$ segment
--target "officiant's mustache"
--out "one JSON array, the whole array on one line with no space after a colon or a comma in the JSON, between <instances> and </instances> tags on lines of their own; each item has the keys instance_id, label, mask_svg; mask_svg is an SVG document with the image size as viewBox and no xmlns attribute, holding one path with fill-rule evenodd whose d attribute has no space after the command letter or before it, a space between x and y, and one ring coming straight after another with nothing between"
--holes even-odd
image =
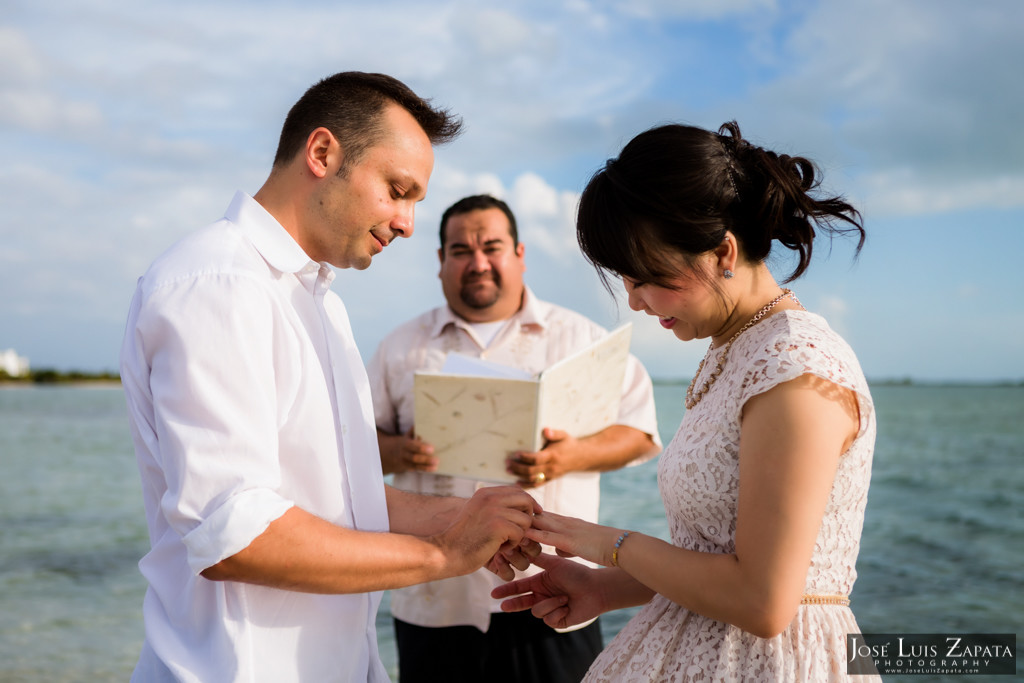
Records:
<instances>
[{"instance_id":1,"label":"officiant's mustache","mask_svg":"<svg viewBox=\"0 0 1024 683\"><path fill-rule=\"evenodd\" d=\"M469 273L462 278L462 285L466 286L489 280L493 282L500 287L501 283L501 279L499 274L493 271L489 271L481 273Z\"/></svg>"},{"instance_id":2,"label":"officiant's mustache","mask_svg":"<svg viewBox=\"0 0 1024 683\"><path fill-rule=\"evenodd\" d=\"M500 275L492 272L470 274L463 278L460 297L464 304L475 309L485 309L495 304L500 297L502 289ZM493 289L479 289L473 286L488 281L495 283Z\"/></svg>"}]
</instances>

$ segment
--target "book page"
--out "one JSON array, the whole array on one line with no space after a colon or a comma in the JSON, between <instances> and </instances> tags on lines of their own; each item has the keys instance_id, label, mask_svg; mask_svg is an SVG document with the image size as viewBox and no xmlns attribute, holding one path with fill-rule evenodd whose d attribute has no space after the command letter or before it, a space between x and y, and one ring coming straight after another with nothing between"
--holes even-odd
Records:
<instances>
[{"instance_id":1,"label":"book page","mask_svg":"<svg viewBox=\"0 0 1024 683\"><path fill-rule=\"evenodd\" d=\"M626 324L615 330L607 337L579 352L551 366L542 373L540 378L541 386L538 430L548 427L564 430L576 438L591 435L615 423L618 416L626 365L629 353L632 324Z\"/></svg>"},{"instance_id":2,"label":"book page","mask_svg":"<svg viewBox=\"0 0 1024 683\"><path fill-rule=\"evenodd\" d=\"M631 335L631 324L626 324L603 339L545 369L538 379L515 379L504 377L425 372L416 372L414 378L415 434L433 446L440 463L436 473L500 483L511 483L517 480L505 471L505 458L518 451L539 451L543 445L542 430L545 426L560 429L577 438L592 434L614 423L617 418ZM445 366L460 370L469 367L457 359L458 367ZM481 370L491 375L497 370L489 368Z\"/></svg>"},{"instance_id":3,"label":"book page","mask_svg":"<svg viewBox=\"0 0 1024 683\"><path fill-rule=\"evenodd\" d=\"M501 377L526 380L535 379L530 373L522 369L455 352L447 352L444 364L440 371L442 374L490 377Z\"/></svg>"},{"instance_id":4,"label":"book page","mask_svg":"<svg viewBox=\"0 0 1024 683\"><path fill-rule=\"evenodd\" d=\"M418 372L414 378L415 434L435 447L435 455L441 460L436 473L500 483L511 483L517 480L505 471L505 460L512 452L537 450L540 446L535 441L539 383L535 380L526 380L452 375Z\"/></svg>"}]
</instances>

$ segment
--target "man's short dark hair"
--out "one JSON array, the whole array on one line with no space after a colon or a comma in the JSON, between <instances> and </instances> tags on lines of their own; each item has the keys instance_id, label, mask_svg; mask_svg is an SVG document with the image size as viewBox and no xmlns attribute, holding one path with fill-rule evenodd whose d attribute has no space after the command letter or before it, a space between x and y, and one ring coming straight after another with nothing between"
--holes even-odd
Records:
<instances>
[{"instance_id":1,"label":"man's short dark hair","mask_svg":"<svg viewBox=\"0 0 1024 683\"><path fill-rule=\"evenodd\" d=\"M323 79L309 88L290 110L283 125L274 163L274 167L289 163L304 146L311 132L319 127L327 128L339 142L345 154L341 174L360 159L369 148L379 141L384 132L381 115L387 104L393 102L408 111L420 125L433 145L451 141L461 132L462 120L445 109L436 109L400 81L384 74L356 72L341 72Z\"/></svg>"},{"instance_id":2,"label":"man's short dark hair","mask_svg":"<svg viewBox=\"0 0 1024 683\"><path fill-rule=\"evenodd\" d=\"M443 213L440 224L440 247L443 252L446 242L446 226L451 217L468 213L478 210L483 210L496 208L502 211L508 219L509 225L509 231L512 238L514 247L518 246L518 237L516 220L508 204L499 199L487 194L467 196L452 205Z\"/></svg>"}]
</instances>

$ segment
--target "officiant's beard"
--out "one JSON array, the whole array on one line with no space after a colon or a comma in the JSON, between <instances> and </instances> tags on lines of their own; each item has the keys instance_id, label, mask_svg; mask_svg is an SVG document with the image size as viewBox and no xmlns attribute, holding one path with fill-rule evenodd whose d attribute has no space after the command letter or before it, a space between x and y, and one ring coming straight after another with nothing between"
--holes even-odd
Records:
<instances>
[{"instance_id":1,"label":"officiant's beard","mask_svg":"<svg viewBox=\"0 0 1024 683\"><path fill-rule=\"evenodd\" d=\"M502 291L500 274L492 272L472 276L464 280L460 293L460 299L467 307L478 310L486 309L492 306L499 300ZM484 284L490 282L493 286L489 287Z\"/></svg>"}]
</instances>

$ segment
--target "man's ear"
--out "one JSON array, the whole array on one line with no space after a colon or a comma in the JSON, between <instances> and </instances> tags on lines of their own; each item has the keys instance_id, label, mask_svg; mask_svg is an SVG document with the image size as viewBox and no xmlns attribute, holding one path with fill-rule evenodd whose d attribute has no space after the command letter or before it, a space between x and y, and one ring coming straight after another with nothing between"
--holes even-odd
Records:
<instances>
[{"instance_id":1,"label":"man's ear","mask_svg":"<svg viewBox=\"0 0 1024 683\"><path fill-rule=\"evenodd\" d=\"M326 177L331 172L330 168L339 169L343 159L343 154L339 143L332 133L325 127L318 127L309 134L305 149L305 163L312 174L318 178Z\"/></svg>"}]
</instances>

